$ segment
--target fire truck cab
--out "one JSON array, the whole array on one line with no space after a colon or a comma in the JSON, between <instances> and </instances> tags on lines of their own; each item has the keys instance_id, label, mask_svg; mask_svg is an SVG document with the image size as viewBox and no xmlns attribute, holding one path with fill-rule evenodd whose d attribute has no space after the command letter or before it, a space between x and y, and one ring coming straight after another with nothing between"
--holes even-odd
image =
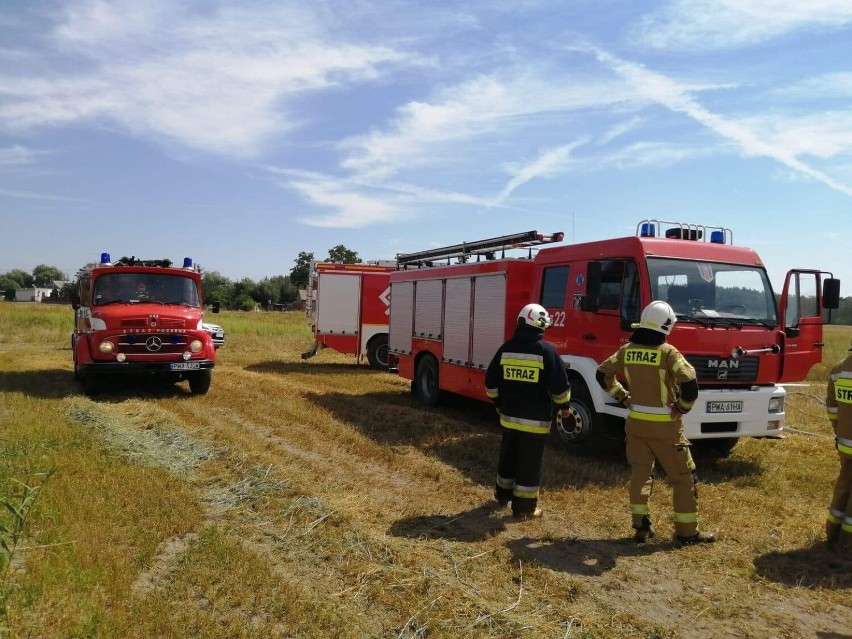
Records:
<instances>
[{"instance_id":1,"label":"fire truck cab","mask_svg":"<svg viewBox=\"0 0 852 639\"><path fill-rule=\"evenodd\" d=\"M204 330L200 272L187 257L181 267L173 266L170 260L139 260L133 257L111 262L109 253L102 253L100 263L89 264L78 271L76 290L71 300L75 313L75 327L71 339L75 377L81 381L86 394L97 393L107 376L154 376L170 382L188 381L192 394L204 394L209 390L216 359L216 350L211 336Z\"/></svg>"},{"instance_id":2,"label":"fire truck cab","mask_svg":"<svg viewBox=\"0 0 852 639\"><path fill-rule=\"evenodd\" d=\"M412 380L412 390L423 403L434 404L443 390L487 401L484 389L484 371L500 344L513 333L517 311L529 301L544 305L554 320L544 337L559 350L572 383L571 420L555 424L557 434L566 444L585 442L603 415L624 419L627 411L602 391L594 379L598 364L629 340L643 308L653 300L666 300L677 313L678 323L669 339L697 370L700 392L693 410L683 419L687 438L713 440L721 447L732 447L739 437L779 437L784 425L785 382L803 381L812 366L821 361L823 311L839 305L839 280L817 269L795 269L788 273L780 297L776 297L761 259L754 250L734 245L730 229L656 220L640 221L635 236L541 249L526 259L489 259L471 263L472 256L492 258L500 246L486 244L460 255L456 246L447 253L464 263L426 268L420 254L399 255L403 269L391 275L390 349L399 357L399 374ZM541 244L561 240L561 234L546 236L532 231L518 238L538 237ZM494 238L505 245L514 240Z\"/></svg>"}]
</instances>

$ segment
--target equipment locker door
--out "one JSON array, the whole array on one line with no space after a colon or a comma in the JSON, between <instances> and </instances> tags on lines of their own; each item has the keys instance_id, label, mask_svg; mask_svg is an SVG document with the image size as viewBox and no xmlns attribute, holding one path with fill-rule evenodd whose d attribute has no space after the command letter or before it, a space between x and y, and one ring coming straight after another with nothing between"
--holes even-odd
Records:
<instances>
[{"instance_id":1,"label":"equipment locker door","mask_svg":"<svg viewBox=\"0 0 852 639\"><path fill-rule=\"evenodd\" d=\"M353 274L323 273L318 280L317 293L317 326L316 334L343 335L357 335L360 313L360 297L361 279L359 274Z\"/></svg>"}]
</instances>

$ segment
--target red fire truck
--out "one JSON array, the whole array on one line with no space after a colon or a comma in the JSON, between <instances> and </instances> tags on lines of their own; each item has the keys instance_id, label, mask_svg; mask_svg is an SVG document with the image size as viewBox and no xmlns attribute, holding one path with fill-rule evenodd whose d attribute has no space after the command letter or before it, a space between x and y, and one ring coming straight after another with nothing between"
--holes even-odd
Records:
<instances>
[{"instance_id":1,"label":"red fire truck","mask_svg":"<svg viewBox=\"0 0 852 639\"><path fill-rule=\"evenodd\" d=\"M75 327L71 340L75 376L80 380L86 393L92 394L98 391L107 376L155 376L171 382L188 380L191 393L204 395L209 389L216 358L215 346L210 334L204 330L202 319L201 274L189 258L185 258L183 267L175 267L170 260L141 260L131 257L111 262L109 253L102 253L100 262L88 264L77 273L77 288L71 300L75 313Z\"/></svg>"},{"instance_id":2,"label":"red fire truck","mask_svg":"<svg viewBox=\"0 0 852 639\"><path fill-rule=\"evenodd\" d=\"M495 259L495 252L511 246L530 246L560 241L563 234L526 233L398 256L400 270L391 275L390 351L398 357L399 375L412 381L412 391L423 404L433 405L443 390L486 401L484 372L500 344L513 333L518 310L531 301L542 304L554 319L545 336L559 350L572 382L571 420L556 424L556 432L565 443L578 443L587 439L602 416L625 418L627 411L602 391L594 379L598 364L628 340L644 306L657 298L670 302L679 320L670 340L696 368L701 389L693 411L683 419L688 438L715 440L716 447L729 450L740 437L780 437L784 422L785 383L803 380L812 366L821 360L823 309L838 308L840 281L819 270L798 269L788 272L780 298L775 296L761 258L751 249L733 245L733 232L725 228L646 219L638 224L635 236L564 246L543 247L521 259Z\"/></svg>"},{"instance_id":3,"label":"red fire truck","mask_svg":"<svg viewBox=\"0 0 852 639\"><path fill-rule=\"evenodd\" d=\"M314 262L311 267L307 291L306 312L315 340L310 350L302 354L303 360L312 357L320 348L327 347L344 354L354 354L358 362L365 356L371 367L380 370L389 370L388 337L388 316L390 303L389 275L397 267L395 262L378 262L351 264L324 262Z\"/></svg>"}]
</instances>

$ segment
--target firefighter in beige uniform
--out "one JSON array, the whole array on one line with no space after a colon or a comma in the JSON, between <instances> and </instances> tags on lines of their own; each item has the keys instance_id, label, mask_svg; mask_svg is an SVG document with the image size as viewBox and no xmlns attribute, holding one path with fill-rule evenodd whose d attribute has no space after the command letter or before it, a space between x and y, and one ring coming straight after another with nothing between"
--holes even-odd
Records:
<instances>
[{"instance_id":1,"label":"firefighter in beige uniform","mask_svg":"<svg viewBox=\"0 0 852 639\"><path fill-rule=\"evenodd\" d=\"M657 460L662 466L672 487L676 539L683 544L715 542L715 535L698 531L698 509L694 462L690 453L689 444L683 433L682 415L691 409L698 393L695 371L678 350L665 341L676 321L675 313L667 303L654 300L643 310L639 326L628 342L598 367L597 381L608 394L628 406L629 411L626 423L626 455L631 468L630 507L636 542L642 543L655 534L651 524L649 503L652 490L654 465ZM629 393L617 379L617 375L627 379Z\"/></svg>"},{"instance_id":2,"label":"firefighter in beige uniform","mask_svg":"<svg viewBox=\"0 0 852 639\"><path fill-rule=\"evenodd\" d=\"M840 470L835 486L826 524L827 541L832 544L841 541L844 547L852 548L852 355L849 355L832 368L829 376L826 400L827 414L834 430L836 447L840 458Z\"/></svg>"}]
</instances>

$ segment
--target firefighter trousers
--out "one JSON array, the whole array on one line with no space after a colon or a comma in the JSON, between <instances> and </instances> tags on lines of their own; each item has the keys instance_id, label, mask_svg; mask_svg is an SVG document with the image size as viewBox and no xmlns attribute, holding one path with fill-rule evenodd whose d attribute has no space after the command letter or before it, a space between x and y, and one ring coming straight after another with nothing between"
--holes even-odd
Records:
<instances>
[{"instance_id":1,"label":"firefighter trousers","mask_svg":"<svg viewBox=\"0 0 852 639\"><path fill-rule=\"evenodd\" d=\"M502 437L498 463L495 496L500 501L511 501L513 514L519 516L531 514L536 510L540 488L543 454L548 435L530 433L508 428L502 426Z\"/></svg>"},{"instance_id":2,"label":"firefighter trousers","mask_svg":"<svg viewBox=\"0 0 852 639\"><path fill-rule=\"evenodd\" d=\"M659 462L666 474L673 493L674 522L675 534L684 537L696 534L698 526L698 510L695 465L690 452L688 441L684 438L681 428L673 423L645 425L630 424L635 420L629 419L626 430L626 456L631 468L629 492L631 514L634 528L639 529L645 528L650 520L650 500L653 483L653 471L655 462Z\"/></svg>"},{"instance_id":3,"label":"firefighter trousers","mask_svg":"<svg viewBox=\"0 0 852 639\"><path fill-rule=\"evenodd\" d=\"M829 540L840 539L846 547L852 548L852 457L840 452L840 471L834 489L827 521L826 529Z\"/></svg>"}]
</instances>

